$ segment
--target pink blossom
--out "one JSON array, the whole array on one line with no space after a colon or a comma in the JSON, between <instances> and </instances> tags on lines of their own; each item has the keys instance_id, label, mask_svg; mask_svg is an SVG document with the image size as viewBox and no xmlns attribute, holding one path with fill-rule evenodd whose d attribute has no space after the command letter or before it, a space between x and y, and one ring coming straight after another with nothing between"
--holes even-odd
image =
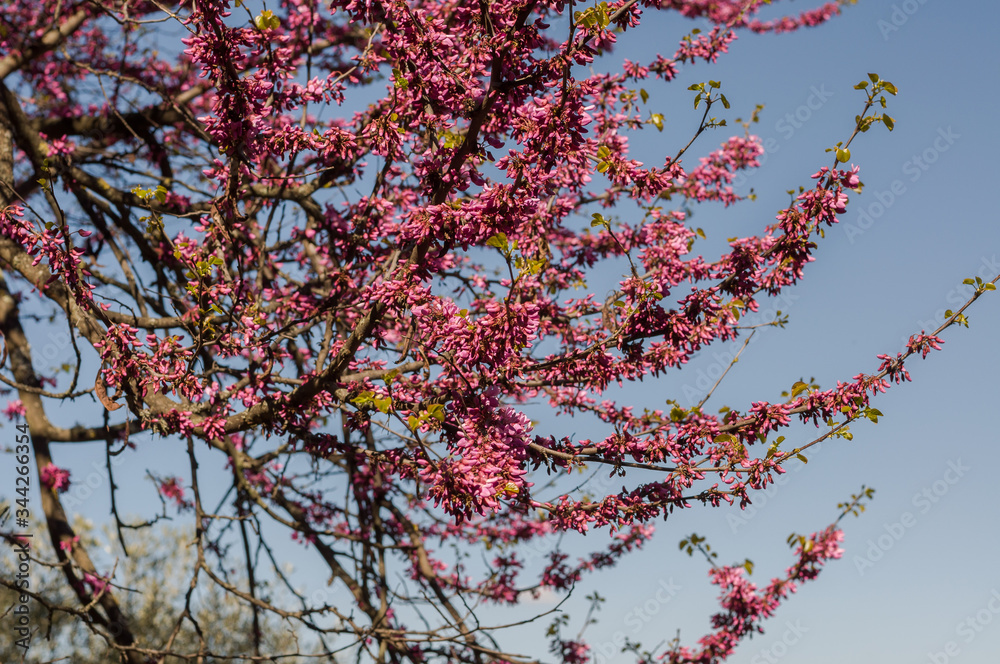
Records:
<instances>
[{"instance_id":1,"label":"pink blossom","mask_svg":"<svg viewBox=\"0 0 1000 664\"><path fill-rule=\"evenodd\" d=\"M162 496L173 501L179 508L191 507L191 503L184 499L185 491L180 479L176 477L171 477L162 481L159 485L159 491Z\"/></svg>"},{"instance_id":2,"label":"pink blossom","mask_svg":"<svg viewBox=\"0 0 1000 664\"><path fill-rule=\"evenodd\" d=\"M25 407L20 399L15 399L9 401L3 412L9 420L14 420L20 417L24 417L26 413Z\"/></svg>"},{"instance_id":3,"label":"pink blossom","mask_svg":"<svg viewBox=\"0 0 1000 664\"><path fill-rule=\"evenodd\" d=\"M70 483L70 472L57 466L50 462L40 470L40 479L42 484L50 489L61 493L68 490Z\"/></svg>"},{"instance_id":4,"label":"pink blossom","mask_svg":"<svg viewBox=\"0 0 1000 664\"><path fill-rule=\"evenodd\" d=\"M59 542L59 548L66 553L70 553L76 545L78 545L80 540L79 536L74 536L70 539L64 539Z\"/></svg>"},{"instance_id":5,"label":"pink blossom","mask_svg":"<svg viewBox=\"0 0 1000 664\"><path fill-rule=\"evenodd\" d=\"M83 577L83 583L90 586L92 595L96 597L106 592L111 582L106 578L88 572L84 572Z\"/></svg>"}]
</instances>

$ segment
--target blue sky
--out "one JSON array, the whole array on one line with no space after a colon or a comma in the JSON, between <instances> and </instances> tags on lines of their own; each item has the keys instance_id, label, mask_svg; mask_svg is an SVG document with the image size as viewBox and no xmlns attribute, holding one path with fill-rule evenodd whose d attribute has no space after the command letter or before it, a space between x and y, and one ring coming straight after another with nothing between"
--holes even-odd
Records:
<instances>
[{"instance_id":1,"label":"blue sky","mask_svg":"<svg viewBox=\"0 0 1000 664\"><path fill-rule=\"evenodd\" d=\"M729 236L758 233L788 201L787 189L810 184L809 175L832 161L824 149L847 137L865 98L852 86L875 71L900 89L887 110L897 121L892 134L879 125L852 144L852 161L860 166L865 193L853 197L841 226L829 230L804 278L778 306L790 317L786 329L761 331L708 406L747 409L751 401L774 400L797 379L814 377L823 388L877 368L876 354L898 352L908 335L937 327L944 310L965 299L964 277L1000 275L1000 227L996 217L998 126L990 113L999 100L996 83L1000 52L994 44L1000 6L989 2L948 3L941 0L888 3L863 0L823 27L788 35L743 35L717 65L684 69L678 82L658 89L650 85L650 108L665 114L664 133L644 132L633 157L657 165L691 135L700 116L691 109L689 83L718 79L733 106L729 122L761 103L767 105L754 129L769 148L764 166L740 185L759 197L727 210L711 206L696 207L693 222L710 236L696 250L715 257ZM732 664L779 661L830 664L853 660L921 664L995 664L1000 647L1000 569L995 564L1000 543L1000 510L992 483L1000 460L1000 441L991 417L996 413L1000 294L985 295L968 314L971 328L949 328L943 351L909 365L913 383L896 386L874 401L885 417L878 423L853 426L854 441L829 441L750 511L692 509L660 524L655 540L621 567L582 584L569 604L574 633L583 617L583 596L595 590L608 599L587 635L600 652L612 653L616 632L651 646L676 634L688 645L709 630L708 618L717 606L704 561L678 552L677 541L694 531L707 537L723 563L752 559L757 565L753 578L762 585L789 566L788 533L820 530L837 515L836 505L865 484L877 490L874 501L860 519L845 519L845 558L830 564L817 581L803 586L767 625L767 633L743 644ZM683 371L654 384L627 386L616 394L622 401L659 407L670 397L689 406L704 393L705 380L736 345L708 348ZM679 38L698 25L673 13L660 16L647 12L645 25L620 37L619 48L600 66L672 53ZM57 446L57 461L73 469L76 486L70 493L87 517L103 520L108 508L100 445ZM186 473L182 450L167 441L148 440L116 470L122 492L137 491L136 505L157 505L143 472ZM526 654L545 655L541 625L517 634ZM732 133L721 129L698 140L687 160L706 154ZM542 421L553 432L591 436L587 422ZM37 354L58 341L59 328L38 328L33 343ZM767 12L804 10L819 2L779 2ZM311 569L299 547L284 546L301 570ZM788 437L804 443L813 431L803 427ZM0 491L14 483L5 464Z\"/></svg>"}]
</instances>

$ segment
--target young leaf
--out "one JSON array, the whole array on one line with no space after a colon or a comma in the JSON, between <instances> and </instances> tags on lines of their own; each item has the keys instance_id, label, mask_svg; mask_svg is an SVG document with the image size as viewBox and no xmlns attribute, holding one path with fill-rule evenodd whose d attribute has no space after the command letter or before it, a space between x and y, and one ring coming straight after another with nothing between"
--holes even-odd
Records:
<instances>
[{"instance_id":1,"label":"young leaf","mask_svg":"<svg viewBox=\"0 0 1000 664\"><path fill-rule=\"evenodd\" d=\"M507 237L505 233L501 232L492 236L487 240L486 245L494 247L503 251L507 249L509 245Z\"/></svg>"}]
</instances>

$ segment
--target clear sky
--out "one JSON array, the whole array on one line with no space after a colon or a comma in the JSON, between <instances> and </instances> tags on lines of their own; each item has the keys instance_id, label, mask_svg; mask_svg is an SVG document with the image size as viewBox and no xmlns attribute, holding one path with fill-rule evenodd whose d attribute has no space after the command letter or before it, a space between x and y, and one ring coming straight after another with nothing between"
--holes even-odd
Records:
<instances>
[{"instance_id":1,"label":"clear sky","mask_svg":"<svg viewBox=\"0 0 1000 664\"><path fill-rule=\"evenodd\" d=\"M743 35L717 65L683 70L680 80L659 90L650 84L650 107L666 116L663 135L645 131L633 157L658 165L692 134L700 116L691 109L689 83L717 79L732 105L729 121L765 103L760 123L753 128L768 147L765 165L740 185L759 197L727 210L711 206L696 207L693 220L709 237L695 249L715 258L728 236L757 234L788 201L787 190L812 183L808 176L833 160L823 150L846 138L865 97L852 86L874 71L900 89L886 111L897 120L894 133L877 126L852 144L852 161L860 166L865 192L853 198L841 226L829 230L803 280L779 306L790 318L787 328L759 333L708 406L747 409L752 401L774 400L797 379L813 377L824 388L878 368L877 354L898 352L910 334L938 327L945 310L965 301L964 277L1000 275L1000 230L996 210L1000 129L992 113L998 102L1000 4L982 1L908 0L894 3L863 0L823 27L787 35ZM993 476L1000 465L1000 441L995 423L1000 362L1000 293L987 293L968 314L971 329L949 328L942 351L908 365L914 382L894 387L872 403L885 414L879 424L856 424L853 441L828 442L750 511L693 509L660 524L654 541L616 570L588 579L569 602L574 633L583 617L584 596L595 590L608 599L587 635L600 651L611 654L616 631L649 647L680 632L687 646L709 630L708 617L718 608L704 561L678 552L676 542L693 531L706 536L723 563L753 559L759 585L782 572L793 560L784 540L792 531L810 533L827 525L837 514L836 506L865 484L878 491L863 517L845 519L845 554L783 606L764 634L743 644L730 663L745 664L779 661L830 664L852 661L910 664L996 664L1000 650L1000 513ZM669 397L691 406L703 395L724 357L739 345L708 348L684 370L658 382L626 387L617 395L625 402L661 408ZM58 446L57 462L73 469L76 486L69 494L90 519L105 519L108 507L100 445ZM698 25L673 13L657 16L647 12L645 25L620 37L620 47L600 66L611 66L622 57L648 62L658 52L671 55L679 38ZM134 505L157 506L144 472L187 474L182 449L153 439L119 468L121 492L140 491ZM543 432L597 436L585 423L541 421ZM544 657L543 625L522 631L523 652ZM712 150L732 132L704 135L688 155L688 163ZM59 328L47 327L32 340L37 353L58 342ZM812 8L820 1L777 2L766 14ZM788 441L805 443L815 431L801 428ZM5 466L0 493L14 483ZM309 570L309 559L298 557L295 565ZM92 477L93 496L84 490ZM630 661L624 656L597 661Z\"/></svg>"}]
</instances>

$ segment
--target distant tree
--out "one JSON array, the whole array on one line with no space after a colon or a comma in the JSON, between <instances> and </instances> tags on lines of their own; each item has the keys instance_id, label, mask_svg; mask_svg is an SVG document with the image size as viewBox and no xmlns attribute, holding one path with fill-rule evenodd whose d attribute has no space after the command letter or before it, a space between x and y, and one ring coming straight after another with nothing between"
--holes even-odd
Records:
<instances>
[{"instance_id":1,"label":"distant tree","mask_svg":"<svg viewBox=\"0 0 1000 664\"><path fill-rule=\"evenodd\" d=\"M28 429L12 446L16 469L34 466L42 500L12 494L12 518L40 510L64 585L28 588L47 603L60 634L93 633L97 660L111 647L123 662L273 661L311 651L377 662L533 662L476 613L485 605L513 607L530 592L566 595L586 574L615 565L654 534L652 523L689 506L748 505L785 467L859 418L878 419L870 397L907 378L906 362L939 347L941 330L964 321L964 309L830 389L798 381L777 403L752 395L734 408L706 409L715 387L698 404L641 410L610 398L614 384L673 375L700 349L754 333L744 316L800 279L818 241L862 186L849 149L858 134L894 122L883 110L896 86L873 73L859 84L858 115L787 207L713 260L692 253L705 232L689 226L687 210L700 203L736 204L735 174L758 166L763 147L747 126L695 160L707 134L722 128L730 105L718 80L695 84L680 109L653 110L646 89L672 82L680 69L716 62L740 31L781 32L819 25L840 12L840 1L775 21L759 21L760 0L620 0L585 5L559 0L284 0L269 4L252 0L8 0L0 18L0 322L5 350L0 378L17 393L6 413ZM73 525L63 494L75 482L58 445L102 441L101 457L186 458L188 473L155 478L161 496L191 523L191 547L123 542L143 554L102 556ZM698 536L681 544L708 557L721 607L701 640L636 655L676 664L721 662L825 562L841 554L836 523L809 536L794 536L787 574L758 587L749 580L750 562L722 566ZM617 40L655 10L710 22L652 61L606 66ZM630 157L629 138L652 136L693 112L698 128L650 167ZM323 566L312 592L300 595L272 561L276 532L299 542L303 564ZM550 628L552 658L569 664L591 658L583 636L564 636L560 617ZM568 531L612 533L583 558L572 558L559 537ZM175 602L184 582L200 589L202 640ZM560 427L570 414L589 418L612 433L579 437ZM54 329L66 339L34 354L28 342L34 329ZM793 445L780 434L796 422L815 423L823 431ZM551 406L552 421L532 422L527 402ZM142 503L106 484L114 508ZM53 408L86 421L65 427L49 419ZM841 506L841 514L859 510L870 494L862 492ZM585 469L615 480L589 483L572 474ZM236 554L246 576L218 571ZM214 635L203 606L223 611ZM35 633L31 648L62 652ZM283 635L288 628L311 639L293 644ZM179 584L162 600L157 582ZM13 543L19 526L9 519L4 532ZM972 301L994 286L979 279ZM520 605L509 622L527 620Z\"/></svg>"},{"instance_id":2,"label":"distant tree","mask_svg":"<svg viewBox=\"0 0 1000 664\"><path fill-rule=\"evenodd\" d=\"M115 571L112 587L119 596L123 611L129 616L131 625L153 643L169 643L179 652L197 652L203 647L212 652L251 654L254 646L254 615L248 604L214 584L191 584L191 571L197 567L193 531L160 525L144 530L142 537L127 538L128 555L124 556L117 533L109 526L96 533L92 524L78 519L73 526L81 545L98 552L113 552L101 556L100 564ZM36 631L30 648L33 662L62 660L70 664L102 664L118 660L118 653L98 630L89 628L82 618L83 612L67 613L57 607L72 607L73 599L51 548L44 540L37 540L39 545L31 551L37 562L32 566L31 589L42 600L31 599L29 608ZM295 652L305 645L298 642L294 628L269 614L259 616L258 628L266 651L272 653ZM0 662L21 662L23 653L13 639L5 638L0 643ZM230 569L222 568L215 571L238 587L247 587L246 573L238 562ZM8 555L0 558L0 579L15 578L15 563ZM7 586L0 586L0 606L8 607L17 604L16 591ZM165 664L178 664L189 660L168 656L162 660ZM283 662L300 662L305 660L290 657Z\"/></svg>"}]
</instances>

